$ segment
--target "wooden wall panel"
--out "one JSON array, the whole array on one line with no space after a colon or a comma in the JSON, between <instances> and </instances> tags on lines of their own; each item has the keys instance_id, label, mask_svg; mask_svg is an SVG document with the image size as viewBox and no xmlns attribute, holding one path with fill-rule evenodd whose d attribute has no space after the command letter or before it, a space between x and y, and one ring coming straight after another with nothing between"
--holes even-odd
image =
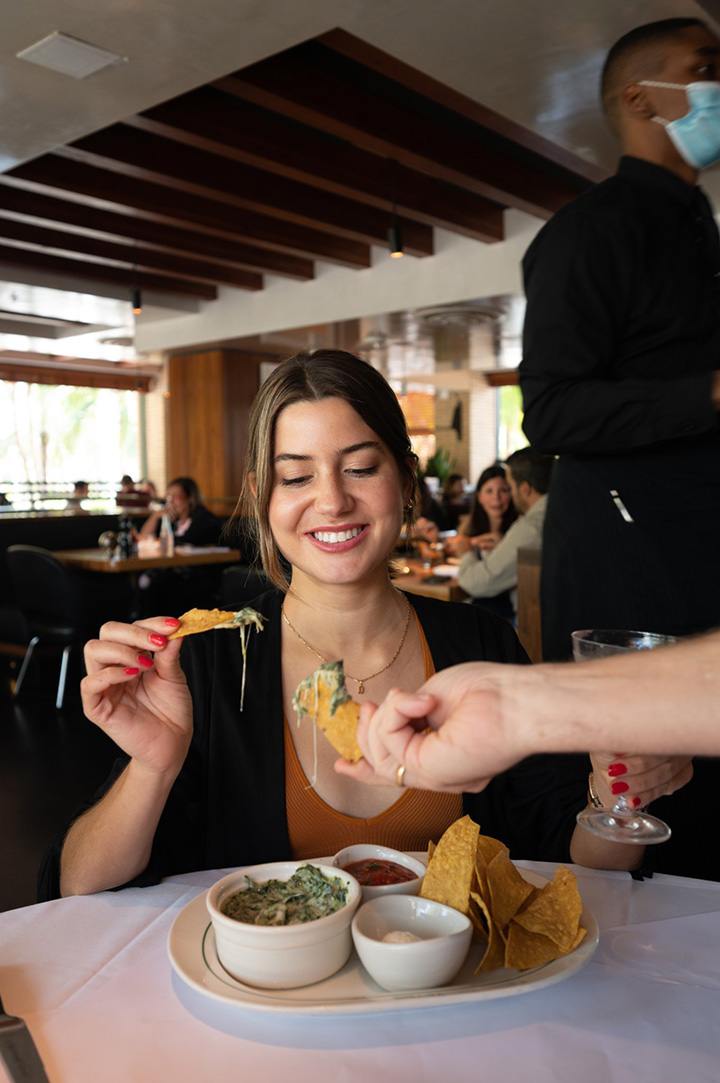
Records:
<instances>
[{"instance_id":1,"label":"wooden wall panel","mask_svg":"<svg viewBox=\"0 0 720 1083\"><path fill-rule=\"evenodd\" d=\"M250 407L258 389L260 364L276 357L233 350L213 350L194 354L172 355L168 363L168 423L167 442L168 478L187 474L196 479L209 507L218 514L229 514L235 506L242 482Z\"/></svg>"}]
</instances>

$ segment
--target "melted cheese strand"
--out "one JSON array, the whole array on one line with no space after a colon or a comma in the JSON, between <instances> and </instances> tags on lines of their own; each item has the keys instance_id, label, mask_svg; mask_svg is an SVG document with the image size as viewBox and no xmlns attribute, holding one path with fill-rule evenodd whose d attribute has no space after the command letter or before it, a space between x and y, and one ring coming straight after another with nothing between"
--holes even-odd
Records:
<instances>
[{"instance_id":1,"label":"melted cheese strand","mask_svg":"<svg viewBox=\"0 0 720 1083\"><path fill-rule=\"evenodd\" d=\"M247 625L241 625L240 630L241 651L243 659L241 685L240 712L243 712L244 704L244 697L246 678L247 650L247 639L248 629Z\"/></svg>"}]
</instances>

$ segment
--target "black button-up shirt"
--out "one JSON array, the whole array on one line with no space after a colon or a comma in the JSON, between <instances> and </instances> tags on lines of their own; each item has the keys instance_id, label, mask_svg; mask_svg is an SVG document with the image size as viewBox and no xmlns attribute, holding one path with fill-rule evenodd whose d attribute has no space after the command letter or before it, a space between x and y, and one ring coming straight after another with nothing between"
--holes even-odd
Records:
<instances>
[{"instance_id":1,"label":"black button-up shirt","mask_svg":"<svg viewBox=\"0 0 720 1083\"><path fill-rule=\"evenodd\" d=\"M545 225L526 252L523 265L527 306L520 377L525 407L524 429L532 445L546 452L585 456L621 455L672 441L677 451L720 446L718 423L711 401L712 370L720 369L720 243L712 212L704 193L665 169L637 158L623 157L617 174L566 206Z\"/></svg>"}]
</instances>

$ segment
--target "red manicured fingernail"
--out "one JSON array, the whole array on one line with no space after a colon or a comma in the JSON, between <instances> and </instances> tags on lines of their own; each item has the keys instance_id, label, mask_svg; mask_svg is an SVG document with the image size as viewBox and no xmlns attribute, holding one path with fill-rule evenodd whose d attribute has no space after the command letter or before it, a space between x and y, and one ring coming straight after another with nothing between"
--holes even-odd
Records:
<instances>
[{"instance_id":1,"label":"red manicured fingernail","mask_svg":"<svg viewBox=\"0 0 720 1083\"><path fill-rule=\"evenodd\" d=\"M168 640L166 636L156 633L151 633L148 638L150 643L156 646L161 647L166 645Z\"/></svg>"},{"instance_id":2,"label":"red manicured fingernail","mask_svg":"<svg viewBox=\"0 0 720 1083\"><path fill-rule=\"evenodd\" d=\"M153 664L153 660L149 657L143 654L139 654L137 657L137 660L140 666L146 668L151 668Z\"/></svg>"},{"instance_id":3,"label":"red manicured fingernail","mask_svg":"<svg viewBox=\"0 0 720 1083\"><path fill-rule=\"evenodd\" d=\"M124 670L125 675L130 676L135 676L139 674L139 667L126 667Z\"/></svg>"},{"instance_id":4,"label":"red manicured fingernail","mask_svg":"<svg viewBox=\"0 0 720 1083\"><path fill-rule=\"evenodd\" d=\"M180 623L181 623L179 619L170 617L172 618L165 618L164 621L165 624L172 627L179 627Z\"/></svg>"},{"instance_id":5,"label":"red manicured fingernail","mask_svg":"<svg viewBox=\"0 0 720 1083\"><path fill-rule=\"evenodd\" d=\"M614 777L618 776L623 775L627 772L627 766L621 762L617 762L610 765L607 772L610 777Z\"/></svg>"},{"instance_id":6,"label":"red manicured fingernail","mask_svg":"<svg viewBox=\"0 0 720 1083\"><path fill-rule=\"evenodd\" d=\"M614 795L618 795L626 792L630 789L627 783L622 781L618 781L613 783L611 787L611 791Z\"/></svg>"},{"instance_id":7,"label":"red manicured fingernail","mask_svg":"<svg viewBox=\"0 0 720 1083\"><path fill-rule=\"evenodd\" d=\"M632 806L636 808L640 806L641 802L639 797L632 797L631 802Z\"/></svg>"}]
</instances>

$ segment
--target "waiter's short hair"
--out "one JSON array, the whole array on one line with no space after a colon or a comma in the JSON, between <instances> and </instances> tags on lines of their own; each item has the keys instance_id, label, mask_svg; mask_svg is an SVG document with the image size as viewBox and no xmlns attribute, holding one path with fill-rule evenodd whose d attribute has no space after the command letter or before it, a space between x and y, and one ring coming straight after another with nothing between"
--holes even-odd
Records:
<instances>
[{"instance_id":1,"label":"waiter's short hair","mask_svg":"<svg viewBox=\"0 0 720 1083\"><path fill-rule=\"evenodd\" d=\"M686 30L697 27L707 29L706 23L696 18L670 18L642 25L628 32L615 43L608 52L602 71L601 82L601 98L603 109L612 127L617 131L619 119L620 93L629 83L655 77L662 69L664 61L663 46L669 41L678 39Z\"/></svg>"},{"instance_id":2,"label":"waiter's short hair","mask_svg":"<svg viewBox=\"0 0 720 1083\"><path fill-rule=\"evenodd\" d=\"M518 485L527 482L537 493L544 494L549 491L552 473L555 461L554 456L542 453L529 446L514 452L505 460L505 464L511 472L513 481Z\"/></svg>"}]
</instances>

